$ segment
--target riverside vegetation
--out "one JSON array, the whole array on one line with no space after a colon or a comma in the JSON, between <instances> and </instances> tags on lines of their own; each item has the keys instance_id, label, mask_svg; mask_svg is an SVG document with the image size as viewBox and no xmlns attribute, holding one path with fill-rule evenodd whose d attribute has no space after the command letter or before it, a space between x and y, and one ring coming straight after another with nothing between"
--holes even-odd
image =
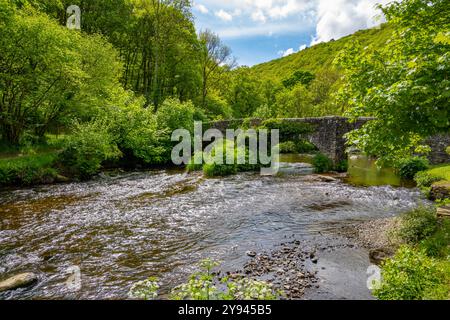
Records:
<instances>
[{"instance_id":1,"label":"riverside vegetation","mask_svg":"<svg viewBox=\"0 0 450 320\"><path fill-rule=\"evenodd\" d=\"M377 118L347 136L349 144L378 159L380 165L393 165L404 178L414 178L423 190L443 206L448 202L440 191L449 187L449 166L431 167L423 160L430 148L422 142L432 134L450 132L449 74L450 58L450 3L445 0L406 0L380 7L388 21L379 28L359 32L349 37L315 46L291 56L250 68L237 66L230 50L213 31L195 31L190 1L177 0L163 1L124 0L105 1L51 0L0 0L0 186L19 186L90 178L104 169L112 167L170 166L170 154L174 145L170 138L172 131L179 128L192 129L194 121L257 117L266 119L265 127L282 130L281 152L316 152L315 147L297 138L309 128L293 128L279 119L284 118L332 115L344 115L354 119L363 115ZM384 279L375 295L381 299L405 299L448 298L448 221L437 219L435 212L419 209L403 219L406 226L400 237L407 243L383 266ZM232 284L222 295L228 298L242 292L263 292L263 298L276 297L264 284L245 282ZM70 5L80 5L83 16L82 31L69 30L64 25L67 17L64 9ZM207 176L224 175L256 169L250 166L221 166L201 165ZM214 281L207 272L206 281L199 286L195 279L181 291L184 298L203 297L205 284L209 289ZM313 161L318 173L334 169L345 171L347 163L334 164L318 153Z\"/></svg>"}]
</instances>

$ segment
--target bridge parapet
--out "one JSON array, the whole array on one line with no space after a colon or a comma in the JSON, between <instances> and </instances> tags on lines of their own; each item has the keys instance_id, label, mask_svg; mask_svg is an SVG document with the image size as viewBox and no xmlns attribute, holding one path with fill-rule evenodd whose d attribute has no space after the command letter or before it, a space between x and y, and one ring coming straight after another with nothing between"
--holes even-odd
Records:
<instances>
[{"instance_id":1,"label":"bridge parapet","mask_svg":"<svg viewBox=\"0 0 450 320\"><path fill-rule=\"evenodd\" d=\"M366 123L375 119L375 118L366 117L360 118L351 123L349 118L336 116L327 116L329 117L305 118L287 118L282 120L300 123L306 123L314 126L314 132L303 138L308 140L316 146L321 152L329 157L336 164L348 158L345 134L360 128ZM450 162L450 156L445 152L445 148L450 145L450 134L444 134L431 137L427 141L433 150L429 156L431 163L436 164ZM245 120L225 120L211 123L211 127L219 130L225 134L226 129L234 127L236 124ZM255 118L246 120L251 126L260 126L264 120Z\"/></svg>"}]
</instances>

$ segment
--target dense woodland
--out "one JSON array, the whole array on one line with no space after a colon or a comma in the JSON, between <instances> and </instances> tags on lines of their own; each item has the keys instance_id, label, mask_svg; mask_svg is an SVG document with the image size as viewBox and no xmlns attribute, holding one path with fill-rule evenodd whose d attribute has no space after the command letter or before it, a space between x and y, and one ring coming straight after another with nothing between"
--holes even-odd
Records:
<instances>
[{"instance_id":1,"label":"dense woodland","mask_svg":"<svg viewBox=\"0 0 450 320\"><path fill-rule=\"evenodd\" d=\"M54 140L54 136L65 136L62 159L77 171L85 171L88 176L99 169L101 163L122 158L138 160L150 164L163 164L169 161L171 131L180 127L191 128L194 120L209 120L257 117L267 119L332 115L361 116L374 116L378 119L350 136L350 141L362 150L390 163L416 152L424 153L428 149L420 144L424 137L439 132L448 132L450 127L449 104L449 2L442 0L408 0L382 8L388 22L380 27L358 32L354 35L305 49L297 54L250 68L237 65L231 50L211 30L196 30L189 0L114 0L110 1L54 0L0 0L0 128L2 144L5 150L34 146ZM81 31L68 29L66 7L78 4L82 13ZM86 158L95 158L94 165L82 162Z\"/></svg>"}]
</instances>

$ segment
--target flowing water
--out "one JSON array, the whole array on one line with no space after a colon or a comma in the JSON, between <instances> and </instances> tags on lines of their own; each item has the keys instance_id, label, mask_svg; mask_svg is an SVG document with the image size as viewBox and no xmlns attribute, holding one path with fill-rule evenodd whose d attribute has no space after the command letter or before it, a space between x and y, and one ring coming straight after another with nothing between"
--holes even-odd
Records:
<instances>
[{"instance_id":1,"label":"flowing water","mask_svg":"<svg viewBox=\"0 0 450 320\"><path fill-rule=\"evenodd\" d=\"M364 187L337 182L331 183L318 182L307 175L284 175L276 177L262 177L257 174L243 174L221 179L205 179L199 174L186 175L175 170L104 174L89 182L44 186L26 189L0 191L0 279L22 272L31 271L39 275L39 282L34 287L1 293L0 299L124 299L133 283L154 276L160 278L165 290L184 281L199 260L208 257L225 261L223 269L237 270L249 259L245 253L249 250L256 251L271 250L291 237L319 244L334 228L352 222L392 216L414 206L420 198L418 190L386 186ZM305 298L370 298L370 293L365 287L365 272L369 264L366 251L359 249L342 248L321 258L322 288L311 293ZM82 289L74 292L66 284L67 270L75 265L81 269Z\"/></svg>"}]
</instances>

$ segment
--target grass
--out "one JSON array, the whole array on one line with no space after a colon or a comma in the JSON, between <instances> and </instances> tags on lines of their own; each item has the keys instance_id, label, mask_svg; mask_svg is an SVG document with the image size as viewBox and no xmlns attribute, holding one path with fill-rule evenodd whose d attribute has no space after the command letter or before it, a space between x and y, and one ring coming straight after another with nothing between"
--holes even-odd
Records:
<instances>
[{"instance_id":1,"label":"grass","mask_svg":"<svg viewBox=\"0 0 450 320\"><path fill-rule=\"evenodd\" d=\"M450 182L450 164L445 164L443 165L435 166L426 172L432 176L441 178L445 179L446 182Z\"/></svg>"},{"instance_id":2,"label":"grass","mask_svg":"<svg viewBox=\"0 0 450 320\"><path fill-rule=\"evenodd\" d=\"M55 168L55 164L57 157L57 152L49 152L44 154L30 155L12 158L2 159L0 161L0 186L20 185L22 186L49 182L53 182L58 173L58 172Z\"/></svg>"},{"instance_id":3,"label":"grass","mask_svg":"<svg viewBox=\"0 0 450 320\"><path fill-rule=\"evenodd\" d=\"M26 186L36 184L53 182L58 175L58 171L56 168L56 162L58 157L58 153L61 147L64 136L47 135L45 142L34 145L12 146L0 141L0 187L9 186Z\"/></svg>"}]
</instances>

